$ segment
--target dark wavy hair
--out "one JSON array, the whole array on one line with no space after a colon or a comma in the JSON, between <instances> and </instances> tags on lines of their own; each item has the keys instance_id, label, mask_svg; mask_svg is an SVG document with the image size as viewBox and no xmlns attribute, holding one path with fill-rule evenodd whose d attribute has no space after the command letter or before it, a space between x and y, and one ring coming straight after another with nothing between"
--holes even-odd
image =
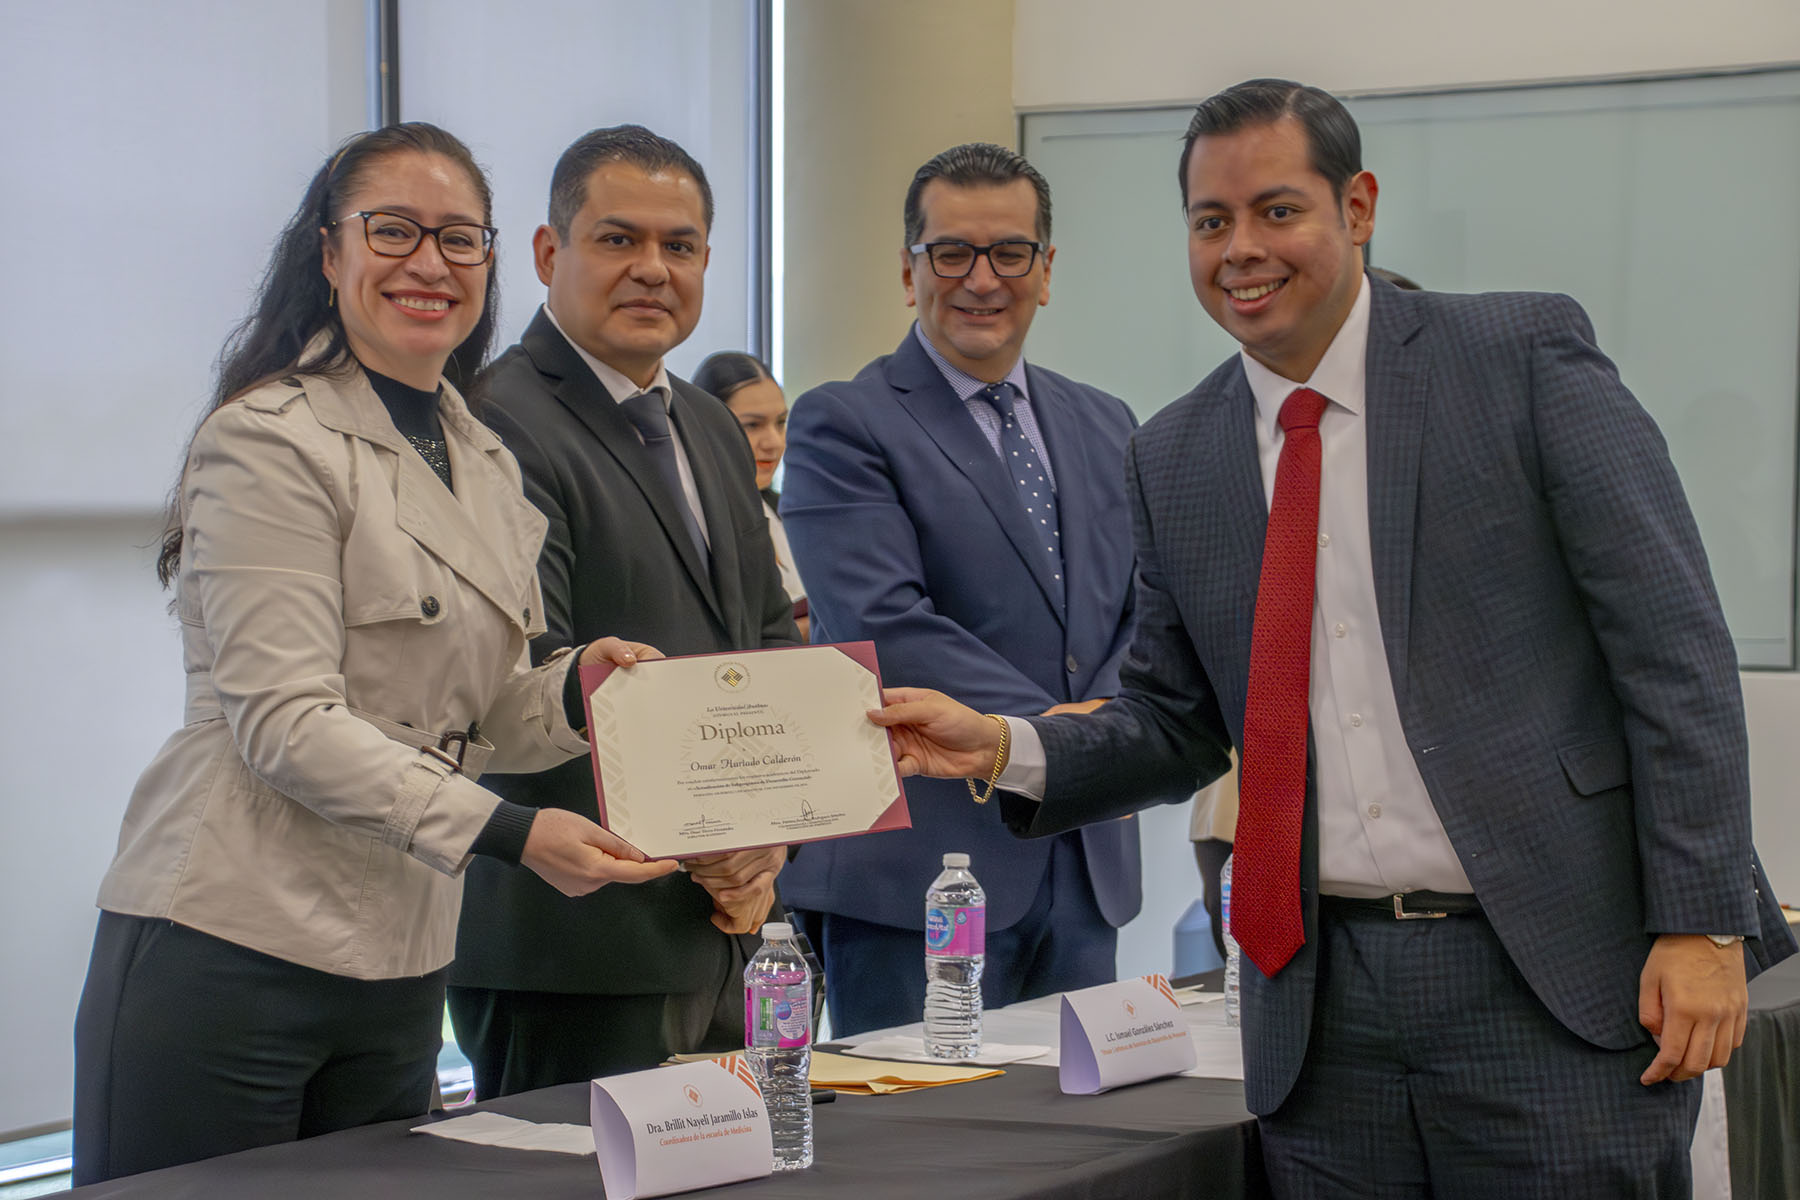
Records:
<instances>
[{"instance_id":1,"label":"dark wavy hair","mask_svg":"<svg viewBox=\"0 0 1800 1200\"><path fill-rule=\"evenodd\" d=\"M1354 119L1336 98L1322 89L1283 79L1255 79L1233 85L1198 104L1185 134L1177 172L1184 213L1188 204L1187 171L1195 144L1199 137L1225 135L1250 126L1270 124L1290 116L1300 122L1307 139L1311 167L1331 185L1335 199L1341 203L1347 185L1362 169L1360 134Z\"/></svg>"},{"instance_id":2,"label":"dark wavy hair","mask_svg":"<svg viewBox=\"0 0 1800 1200\"><path fill-rule=\"evenodd\" d=\"M352 136L315 173L294 214L277 239L252 310L228 337L218 358L214 393L187 446L211 413L270 380L297 373L324 373L343 368L352 360L340 315L323 272L323 234L336 213L382 159L400 153L436 154L450 160L463 169L479 198L484 224L492 221L492 194L486 175L463 142L435 125L412 121ZM444 373L454 386L465 390L490 353L497 321L497 274L490 261L482 314L466 339L451 354ZM166 588L178 575L182 542L180 509L180 474L168 501L166 522L156 566L158 578ZM306 347L321 331L330 334L317 351L307 355Z\"/></svg>"},{"instance_id":3,"label":"dark wavy hair","mask_svg":"<svg viewBox=\"0 0 1800 1200\"><path fill-rule=\"evenodd\" d=\"M1027 179L1033 187L1036 199L1036 238L1045 243L1050 242L1052 210L1050 189L1046 179L1023 156L1008 148L990 143L965 143L940 152L920 167L909 185L903 205L903 225L904 245L916 244L924 232L925 218L922 207L922 194L931 180L940 179L954 187L1004 186L1020 179Z\"/></svg>"},{"instance_id":4,"label":"dark wavy hair","mask_svg":"<svg viewBox=\"0 0 1800 1200\"><path fill-rule=\"evenodd\" d=\"M745 387L760 380L772 380L772 375L767 366L758 358L748 353L736 351L721 351L708 356L696 369L691 378L693 384L722 401L728 402L731 396Z\"/></svg>"},{"instance_id":5,"label":"dark wavy hair","mask_svg":"<svg viewBox=\"0 0 1800 1200\"><path fill-rule=\"evenodd\" d=\"M677 143L640 125L628 124L591 130L566 148L553 170L547 217L561 244L567 244L573 221L587 202L588 184L595 170L614 161L635 166L647 174L671 170L687 173L701 192L704 225L710 232L715 216L713 191L702 166Z\"/></svg>"}]
</instances>

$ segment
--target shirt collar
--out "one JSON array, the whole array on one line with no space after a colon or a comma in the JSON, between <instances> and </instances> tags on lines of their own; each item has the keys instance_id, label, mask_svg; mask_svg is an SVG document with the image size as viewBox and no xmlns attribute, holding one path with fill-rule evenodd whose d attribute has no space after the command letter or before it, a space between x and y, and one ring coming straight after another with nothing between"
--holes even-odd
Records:
<instances>
[{"instance_id":1,"label":"shirt collar","mask_svg":"<svg viewBox=\"0 0 1800 1200\"><path fill-rule=\"evenodd\" d=\"M628 377L595 357L571 338L546 303L543 309L553 325L590 369L612 398L621 403L643 391L658 392L666 410L670 403L671 387L665 365L659 362L656 373L648 388L641 389Z\"/></svg>"},{"instance_id":2,"label":"shirt collar","mask_svg":"<svg viewBox=\"0 0 1800 1200\"><path fill-rule=\"evenodd\" d=\"M1274 440L1281 405L1297 387L1308 386L1326 396L1331 403L1360 416L1364 407L1367 344L1369 329L1370 291L1366 277L1360 278L1358 294L1351 309L1308 381L1290 381L1254 359L1245 349L1239 352L1255 400L1259 430L1265 441Z\"/></svg>"},{"instance_id":3,"label":"shirt collar","mask_svg":"<svg viewBox=\"0 0 1800 1200\"><path fill-rule=\"evenodd\" d=\"M968 402L989 385L954 366L941 354L915 321L912 332L960 400ZM1012 384L1022 398L1029 402L1024 361L1022 355L1013 365L1002 381Z\"/></svg>"}]
</instances>

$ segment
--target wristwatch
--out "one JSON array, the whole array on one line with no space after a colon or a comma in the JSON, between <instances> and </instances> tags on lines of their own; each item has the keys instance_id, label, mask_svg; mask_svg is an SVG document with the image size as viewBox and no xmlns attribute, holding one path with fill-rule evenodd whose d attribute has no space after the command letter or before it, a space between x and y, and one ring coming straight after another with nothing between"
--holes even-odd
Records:
<instances>
[{"instance_id":1,"label":"wristwatch","mask_svg":"<svg viewBox=\"0 0 1800 1200\"><path fill-rule=\"evenodd\" d=\"M1738 934L1729 935L1721 934L1706 934L1705 936L1714 944L1720 948L1727 948L1744 941L1744 935Z\"/></svg>"}]
</instances>

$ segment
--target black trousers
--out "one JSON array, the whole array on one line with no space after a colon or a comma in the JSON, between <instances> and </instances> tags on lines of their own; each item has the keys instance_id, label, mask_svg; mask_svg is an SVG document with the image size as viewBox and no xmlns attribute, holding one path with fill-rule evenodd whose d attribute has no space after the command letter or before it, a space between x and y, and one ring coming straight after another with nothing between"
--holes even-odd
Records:
<instances>
[{"instance_id":1,"label":"black trousers","mask_svg":"<svg viewBox=\"0 0 1800 1200\"><path fill-rule=\"evenodd\" d=\"M661 995L602 995L490 989L453 986L448 989L448 1003L457 1043L473 1067L476 1097L484 1101L534 1089L656 1067L670 1052L663 1028L668 997Z\"/></svg>"},{"instance_id":2,"label":"black trousers","mask_svg":"<svg viewBox=\"0 0 1800 1200\"><path fill-rule=\"evenodd\" d=\"M101 913L75 1029L74 1182L79 1185L378 1121L423 1115L430 1105L441 1038L445 971L395 980L363 981L299 966L164 920Z\"/></svg>"},{"instance_id":3,"label":"black trousers","mask_svg":"<svg viewBox=\"0 0 1800 1200\"><path fill-rule=\"evenodd\" d=\"M450 986L447 1001L458 1045L473 1067L478 1100L655 1067L672 1053L726 1053L743 1048L743 970L760 943L760 935L735 935L716 975L702 990L690 995L619 995L543 992Z\"/></svg>"}]
</instances>

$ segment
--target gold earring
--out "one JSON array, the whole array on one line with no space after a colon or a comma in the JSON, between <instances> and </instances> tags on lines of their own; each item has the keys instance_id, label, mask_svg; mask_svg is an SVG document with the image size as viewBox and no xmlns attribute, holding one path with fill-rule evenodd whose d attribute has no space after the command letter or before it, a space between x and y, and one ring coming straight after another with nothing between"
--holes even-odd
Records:
<instances>
[{"instance_id":1,"label":"gold earring","mask_svg":"<svg viewBox=\"0 0 1800 1200\"><path fill-rule=\"evenodd\" d=\"M336 292L335 285L330 285L328 300L328 308L334 307Z\"/></svg>"}]
</instances>

